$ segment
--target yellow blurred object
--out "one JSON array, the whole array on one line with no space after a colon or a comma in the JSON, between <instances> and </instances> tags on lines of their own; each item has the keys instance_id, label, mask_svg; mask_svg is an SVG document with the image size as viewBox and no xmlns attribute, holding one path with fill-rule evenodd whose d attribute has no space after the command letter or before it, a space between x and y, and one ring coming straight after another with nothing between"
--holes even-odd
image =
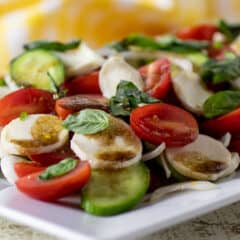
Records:
<instances>
[{"instance_id":1,"label":"yellow blurred object","mask_svg":"<svg viewBox=\"0 0 240 240\"><path fill-rule=\"evenodd\" d=\"M92 46L97 47L105 43L125 36L131 32L141 32L155 35L167 31L172 31L186 25L192 25L205 21L213 21L220 16L231 20L238 18L240 7L240 0L196 0L192 1L182 0L83 0L1 0L0 5L0 72L4 74L7 70L7 66L10 59L20 53L23 43L37 39L56 39L64 41L74 38L81 38L85 40Z\"/></svg>"}]
</instances>

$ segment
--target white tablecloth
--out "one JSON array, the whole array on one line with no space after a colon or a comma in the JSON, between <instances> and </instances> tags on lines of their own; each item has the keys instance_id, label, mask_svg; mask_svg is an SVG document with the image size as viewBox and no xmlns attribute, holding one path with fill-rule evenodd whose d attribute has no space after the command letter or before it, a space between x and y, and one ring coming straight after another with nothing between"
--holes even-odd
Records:
<instances>
[{"instance_id":1,"label":"white tablecloth","mask_svg":"<svg viewBox=\"0 0 240 240\"><path fill-rule=\"evenodd\" d=\"M141 238L137 240L240 240L240 202L206 215L201 217L173 227L163 231L157 232L148 236ZM0 217L0 240L58 240L55 238L38 232L34 230L24 226L20 226Z\"/></svg>"}]
</instances>

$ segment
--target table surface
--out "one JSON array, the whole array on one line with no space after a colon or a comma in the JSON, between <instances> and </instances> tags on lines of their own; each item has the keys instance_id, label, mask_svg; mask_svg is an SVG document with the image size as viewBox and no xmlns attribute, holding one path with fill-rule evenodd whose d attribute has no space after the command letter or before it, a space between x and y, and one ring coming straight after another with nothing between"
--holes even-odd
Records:
<instances>
[{"instance_id":1,"label":"table surface","mask_svg":"<svg viewBox=\"0 0 240 240\"><path fill-rule=\"evenodd\" d=\"M138 239L136 240L239 240L240 238L240 202L239 202L203 216L178 225L163 231L157 232L151 235ZM55 238L38 232L34 230L27 227L21 226L0 217L0 239L3 240L58 240Z\"/></svg>"}]
</instances>

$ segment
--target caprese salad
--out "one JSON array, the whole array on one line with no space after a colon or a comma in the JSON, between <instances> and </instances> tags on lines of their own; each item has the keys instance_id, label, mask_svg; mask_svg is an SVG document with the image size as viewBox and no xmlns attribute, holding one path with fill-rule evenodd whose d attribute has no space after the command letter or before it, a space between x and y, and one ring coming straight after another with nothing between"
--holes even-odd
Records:
<instances>
[{"instance_id":1,"label":"caprese salad","mask_svg":"<svg viewBox=\"0 0 240 240\"><path fill-rule=\"evenodd\" d=\"M15 184L18 190L30 197L46 201L55 201L73 194L79 195L79 206L90 214L101 215L113 215L132 209L141 202L161 200L162 196L170 192L187 189L206 190L218 187L215 182L234 173L239 166L240 136L240 25L228 23L222 20L215 24L205 24L183 29L175 33L153 37L140 34L132 34L121 40L109 44L98 50L93 50L84 41L76 40L65 43L49 41L35 41L24 45L23 52L11 61L9 67L9 74L1 79L0 96L0 122L1 130L0 145L1 171L9 183Z\"/></svg>"}]
</instances>

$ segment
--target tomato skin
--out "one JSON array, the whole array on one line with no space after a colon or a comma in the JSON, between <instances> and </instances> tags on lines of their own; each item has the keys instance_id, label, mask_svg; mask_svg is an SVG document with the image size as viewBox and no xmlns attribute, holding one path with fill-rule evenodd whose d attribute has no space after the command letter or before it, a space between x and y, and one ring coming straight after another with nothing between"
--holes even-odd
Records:
<instances>
[{"instance_id":1,"label":"tomato skin","mask_svg":"<svg viewBox=\"0 0 240 240\"><path fill-rule=\"evenodd\" d=\"M156 104L149 104L142 107L137 108L133 110L130 116L130 124L136 135L142 139L154 144L160 144L165 141L167 147L178 147L183 146L193 141L197 138L198 134L198 126L197 122L193 116L189 113L182 109L172 105L161 103Z\"/></svg>"},{"instance_id":2,"label":"tomato skin","mask_svg":"<svg viewBox=\"0 0 240 240\"><path fill-rule=\"evenodd\" d=\"M100 109L105 111L109 111L109 100L104 97L100 95L94 94L76 94L78 95L68 96L57 100L55 106L55 110L61 119L65 119L68 115L74 113L74 112L78 112L83 109L88 108Z\"/></svg>"},{"instance_id":3,"label":"tomato skin","mask_svg":"<svg viewBox=\"0 0 240 240\"><path fill-rule=\"evenodd\" d=\"M230 147L228 147L231 152L238 152L236 153L240 154L240 138L239 137L235 139L232 139L229 146Z\"/></svg>"},{"instance_id":4,"label":"tomato skin","mask_svg":"<svg viewBox=\"0 0 240 240\"><path fill-rule=\"evenodd\" d=\"M89 163L86 161L80 161L74 170L70 172L63 176L54 179L43 181L38 178L42 171L28 175L24 177L20 178L16 181L16 185L19 190L33 198L39 199L45 201L53 201L57 199L71 194L82 188L88 181L90 177L91 173L91 169Z\"/></svg>"},{"instance_id":5,"label":"tomato skin","mask_svg":"<svg viewBox=\"0 0 240 240\"><path fill-rule=\"evenodd\" d=\"M50 92L38 89L30 88L23 88L11 93L0 99L0 126L4 126L10 122L12 120L18 117L21 113L22 112L27 112L28 114L43 113L49 113L53 112L54 106L54 100L52 95Z\"/></svg>"},{"instance_id":6,"label":"tomato skin","mask_svg":"<svg viewBox=\"0 0 240 240\"><path fill-rule=\"evenodd\" d=\"M18 177L23 177L30 174L41 171L45 169L46 168L37 163L29 162L31 163L22 162L18 162L20 163L15 163L14 165L14 169Z\"/></svg>"},{"instance_id":7,"label":"tomato skin","mask_svg":"<svg viewBox=\"0 0 240 240\"><path fill-rule=\"evenodd\" d=\"M68 145L61 148L56 150L56 151L48 153L38 154L29 155L28 157L33 161L43 166L49 166L53 164L55 164L66 158L73 157L71 158L76 158L75 154L74 154L69 145Z\"/></svg>"},{"instance_id":8,"label":"tomato skin","mask_svg":"<svg viewBox=\"0 0 240 240\"><path fill-rule=\"evenodd\" d=\"M101 91L99 85L99 72L97 71L91 73L83 75L80 75L71 80L67 81L63 84L63 88L67 90L67 95L69 96L77 94L101 94Z\"/></svg>"},{"instance_id":9,"label":"tomato skin","mask_svg":"<svg viewBox=\"0 0 240 240\"><path fill-rule=\"evenodd\" d=\"M170 63L167 58L163 58L155 61L154 62L144 66L139 69L139 71L142 75L145 82L145 91L155 98L159 98L160 99L165 98L169 91L171 87L171 78L170 67Z\"/></svg>"},{"instance_id":10,"label":"tomato skin","mask_svg":"<svg viewBox=\"0 0 240 240\"><path fill-rule=\"evenodd\" d=\"M214 33L218 30L216 26L215 25L207 24L202 24L200 25L199 25L191 27L187 27L182 29L176 33L176 36L181 39L186 40L212 40Z\"/></svg>"},{"instance_id":11,"label":"tomato skin","mask_svg":"<svg viewBox=\"0 0 240 240\"><path fill-rule=\"evenodd\" d=\"M70 116L70 114L74 113L74 111L61 107L58 101L58 99L55 104L55 111L59 118L62 120L66 119L69 114Z\"/></svg>"},{"instance_id":12,"label":"tomato skin","mask_svg":"<svg viewBox=\"0 0 240 240\"><path fill-rule=\"evenodd\" d=\"M207 120L202 124L202 128L204 132L215 137L220 137L224 135L224 134L228 132L232 134L234 136L240 135L240 108L237 109L229 113L214 119L208 120Z\"/></svg>"}]
</instances>

